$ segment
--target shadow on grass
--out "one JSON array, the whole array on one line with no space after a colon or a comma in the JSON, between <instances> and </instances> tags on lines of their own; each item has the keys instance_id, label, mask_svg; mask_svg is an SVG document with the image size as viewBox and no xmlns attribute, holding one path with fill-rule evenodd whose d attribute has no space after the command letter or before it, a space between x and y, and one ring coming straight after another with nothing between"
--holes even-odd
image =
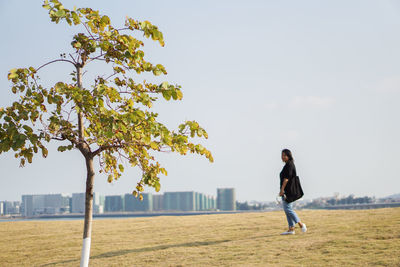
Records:
<instances>
[{"instance_id":1,"label":"shadow on grass","mask_svg":"<svg viewBox=\"0 0 400 267\"><path fill-rule=\"evenodd\" d=\"M224 240L212 241L192 242L177 244L161 245L153 247L149 247L143 248L133 249L114 251L108 252L94 256L90 257L90 259L95 259L106 258L124 255L127 254L132 253L149 252L161 250L178 247L193 247L213 245L229 242L234 241L252 239L250 240L259 239L263 239L267 237L269 237L278 236L275 234L273 235L267 235L255 236L248 238L237 239L231 240L228 239Z\"/></svg>"},{"instance_id":2,"label":"shadow on grass","mask_svg":"<svg viewBox=\"0 0 400 267\"><path fill-rule=\"evenodd\" d=\"M161 250L172 248L181 247L193 247L202 246L213 245L233 241L231 240L220 240L218 241L213 241L195 242L191 242L178 244L162 245L157 246L153 247L149 247L136 249L132 249L115 251L108 252L91 257L91 259L95 259L106 258L124 255L127 254L132 253L149 252Z\"/></svg>"},{"instance_id":3,"label":"shadow on grass","mask_svg":"<svg viewBox=\"0 0 400 267\"><path fill-rule=\"evenodd\" d=\"M232 241L233 240L220 240L218 241L211 241L195 242L191 242L178 244L162 245L151 247L147 247L143 248L133 249L114 251L108 252L94 256L90 257L90 259L97 259L114 257L128 254L133 253L148 252L161 250L178 247L190 247L205 246L219 244ZM44 267L45 266L49 266L57 264L63 264L75 262L79 262L81 260L79 259L72 259L70 260L62 261L45 264L40 266Z\"/></svg>"}]
</instances>

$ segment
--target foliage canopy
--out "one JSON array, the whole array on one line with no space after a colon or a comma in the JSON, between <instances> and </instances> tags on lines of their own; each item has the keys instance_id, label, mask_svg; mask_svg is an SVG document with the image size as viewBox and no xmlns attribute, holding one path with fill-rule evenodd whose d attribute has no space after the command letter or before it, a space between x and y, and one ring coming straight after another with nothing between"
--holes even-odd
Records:
<instances>
[{"instance_id":1,"label":"foliage canopy","mask_svg":"<svg viewBox=\"0 0 400 267\"><path fill-rule=\"evenodd\" d=\"M48 10L51 20L56 23L64 21L72 26L78 26L85 32L75 34L71 43L73 52L39 67L11 69L7 78L12 82L11 91L19 96L18 100L8 107L0 109L0 153L14 150L16 158L20 158L20 165L24 166L26 162L31 163L34 155L40 152L44 158L49 154L46 145L52 140L65 141L57 149L62 152L75 148L79 149L86 158L100 157L100 172L107 173L109 182L119 178L124 170L124 162L128 162L132 166L138 166L143 174L132 194L140 196L145 185L154 187L157 192L160 188L160 174L167 175L167 171L156 160L150 151L173 151L184 155L189 152L203 155L212 162L212 153L200 144L191 143L190 139L196 136L207 138L207 132L194 121L187 121L180 125L176 131L171 131L156 119L158 114L151 111L152 105L160 96L168 100L182 100L181 86L165 82L155 84L144 81L138 82L133 79L133 74L149 72L156 76L168 74L162 64L153 64L145 60L142 48L145 43L129 34L135 32L142 32L145 37L157 41L164 47L163 35L158 28L147 21L140 22L131 18L126 18L124 28L116 28L112 25L109 17L89 8L67 9L57 0L46 1L42 6ZM38 72L42 67L60 61L68 62L74 65L71 82L58 82L50 88L41 85ZM90 87L82 87L82 70L94 61L102 61L112 68L109 77L99 75Z\"/></svg>"}]
</instances>

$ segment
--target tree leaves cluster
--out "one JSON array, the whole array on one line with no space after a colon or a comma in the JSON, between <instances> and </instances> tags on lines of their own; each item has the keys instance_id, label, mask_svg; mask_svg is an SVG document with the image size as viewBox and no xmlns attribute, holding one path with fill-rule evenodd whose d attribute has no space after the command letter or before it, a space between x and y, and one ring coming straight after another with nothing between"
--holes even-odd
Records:
<instances>
[{"instance_id":1,"label":"tree leaves cluster","mask_svg":"<svg viewBox=\"0 0 400 267\"><path fill-rule=\"evenodd\" d=\"M196 121L187 121L180 125L177 131L172 131L156 119L158 114L151 111L154 101L161 97L167 100L182 100L181 86L165 82L155 84L144 81L138 82L133 79L133 74L149 72L156 76L168 74L166 70L161 64L153 64L145 60L142 48L145 43L131 35L134 31L142 32L144 37L157 41L164 47L164 40L161 31L148 21L140 22L127 17L124 27L119 29L112 26L110 18L90 8L67 9L57 0L45 1L42 6L47 10L52 21L58 23L64 21L70 25L79 27L83 31L74 35L71 44L73 52L67 57L62 53L62 57L37 68L21 68L9 70L8 79L12 82L11 91L19 96L19 100L8 107L0 109L0 153L11 150L15 151L15 157L20 158L22 167L27 162L31 163L34 155L40 151L43 157L48 156L47 143L54 140L63 142L57 149L62 152L75 148L79 149L86 158L100 157L101 172L107 173L109 183L119 178L124 170L124 165L137 166L142 170L142 175L133 194L139 196L145 185L154 187L156 191L160 190L160 174L167 175L167 171L163 168L151 153L154 151L163 152L173 151L181 154L194 153L203 155L212 162L212 153L200 144L191 143L190 138L197 137L209 138L206 132ZM48 89L40 83L38 72L41 68L59 61L67 62L73 65L72 82L58 82ZM107 77L99 75L89 87L82 86L82 71L94 61L103 61L109 65L111 71Z\"/></svg>"}]
</instances>

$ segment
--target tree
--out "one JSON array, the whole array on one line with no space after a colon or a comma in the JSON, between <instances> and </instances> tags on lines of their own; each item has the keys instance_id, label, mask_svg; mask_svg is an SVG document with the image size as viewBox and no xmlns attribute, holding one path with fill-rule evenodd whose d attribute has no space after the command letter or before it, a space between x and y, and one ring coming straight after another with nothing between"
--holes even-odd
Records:
<instances>
[{"instance_id":1,"label":"tree","mask_svg":"<svg viewBox=\"0 0 400 267\"><path fill-rule=\"evenodd\" d=\"M50 141L59 141L58 151L62 152L73 149L78 149L84 157L87 171L84 227L81 266L88 266L92 219L93 185L95 173L92 160L99 156L100 172L108 174L108 183L118 179L124 171L124 163L128 163L133 167L138 166L142 171L142 176L138 181L133 194L141 199L144 186L153 187L156 191L160 190L160 174L167 175L167 171L163 168L151 153L171 151L185 155L189 152L203 155L212 162L212 153L200 144L195 144L190 141L194 136L208 138L207 132L194 121L187 121L180 125L177 131L172 131L157 120L157 113L151 112L152 104L161 96L167 100L182 100L181 86L165 82L154 84L146 81L138 82L136 77L143 72L150 72L156 76L168 73L162 64L153 64L145 60L144 53L140 48L144 46L144 42L133 36L136 31L164 46L163 35L158 28L147 21L140 22L126 17L124 28L112 27L109 17L89 8L67 9L57 0L46 0L42 6L48 10L51 20L56 23L64 21L72 26L78 26L83 31L74 35L71 43L73 51L39 67L11 69L7 77L12 82L11 91L20 97L11 106L0 109L0 153L14 150L16 158L20 158L20 166L31 163L34 155L40 151L43 157L47 157L48 153L46 146ZM58 62L66 62L73 66L70 82L57 82L52 88L47 88L40 83L38 72L47 66ZM111 67L109 75L98 76L89 87L83 86L82 80L83 70L96 61L100 61Z\"/></svg>"}]
</instances>

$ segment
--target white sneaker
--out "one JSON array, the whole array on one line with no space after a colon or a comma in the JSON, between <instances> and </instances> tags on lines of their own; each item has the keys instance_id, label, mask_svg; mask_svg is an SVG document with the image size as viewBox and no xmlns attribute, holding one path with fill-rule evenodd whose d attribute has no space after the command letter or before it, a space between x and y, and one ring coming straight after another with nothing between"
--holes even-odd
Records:
<instances>
[{"instance_id":1,"label":"white sneaker","mask_svg":"<svg viewBox=\"0 0 400 267\"><path fill-rule=\"evenodd\" d=\"M301 229L303 233L307 232L307 229L306 224L303 223L303 225Z\"/></svg>"},{"instance_id":2,"label":"white sneaker","mask_svg":"<svg viewBox=\"0 0 400 267\"><path fill-rule=\"evenodd\" d=\"M281 233L281 235L294 235L295 233L295 231L288 231Z\"/></svg>"}]
</instances>

